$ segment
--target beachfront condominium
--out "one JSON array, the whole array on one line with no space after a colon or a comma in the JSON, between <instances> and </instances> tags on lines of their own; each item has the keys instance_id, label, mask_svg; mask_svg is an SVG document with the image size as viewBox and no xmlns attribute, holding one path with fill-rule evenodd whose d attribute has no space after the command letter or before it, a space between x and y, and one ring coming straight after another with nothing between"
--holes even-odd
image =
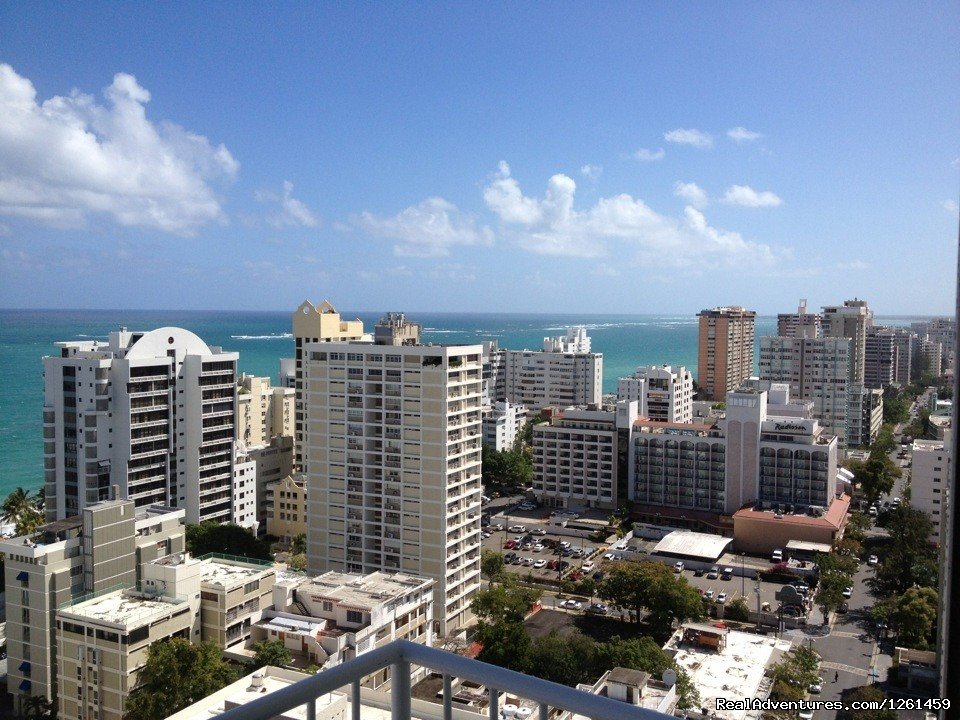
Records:
<instances>
[{"instance_id":1,"label":"beachfront condominium","mask_svg":"<svg viewBox=\"0 0 960 720\"><path fill-rule=\"evenodd\" d=\"M45 401L43 415L46 509L48 521L78 515L86 506L109 497L111 486L118 486L120 497L133 499L138 507L160 504L185 509L188 522L236 520L231 489L234 476L237 397L236 370L239 354L206 345L198 336L184 329L167 327L145 332L118 331L110 333L108 341L88 340L56 343L58 354L44 358Z\"/></svg>"},{"instance_id":2,"label":"beachfront condominium","mask_svg":"<svg viewBox=\"0 0 960 720\"><path fill-rule=\"evenodd\" d=\"M482 346L478 345L450 346L410 344L412 328L398 325L388 318L383 330L375 333L376 342L307 343L303 347L303 381L305 417L304 472L307 479L308 565L312 574L331 571L366 574L379 570L424 576L435 580L435 605L441 635L458 633L470 618L469 603L480 584L480 549Z\"/></svg>"},{"instance_id":3,"label":"beachfront condominium","mask_svg":"<svg viewBox=\"0 0 960 720\"><path fill-rule=\"evenodd\" d=\"M303 301L292 316L292 328L295 345L293 383L295 391L295 462L298 467L302 466L303 456L300 448L303 438L304 429L303 384L303 349L306 344L320 342L338 342L365 339L362 320L344 321L331 303L325 300L316 305L309 301ZM288 379L282 384L289 383L289 363L281 362L281 376Z\"/></svg>"},{"instance_id":4,"label":"beachfront condominium","mask_svg":"<svg viewBox=\"0 0 960 720\"><path fill-rule=\"evenodd\" d=\"M131 500L110 500L88 505L79 516L47 524L28 535L0 541L0 551L5 557L7 690L14 698L14 707L19 713L28 697L40 697L54 702L57 692L56 677L50 672L57 667L55 627L55 614L59 607L87 593L98 592L119 585L133 586L142 579L143 565L172 552L182 552L185 542L184 511L164 507L136 508Z\"/></svg>"},{"instance_id":5,"label":"beachfront condominium","mask_svg":"<svg viewBox=\"0 0 960 720\"><path fill-rule=\"evenodd\" d=\"M566 407L576 405L600 404L602 392L603 355L589 351L591 341L583 328L571 328L564 337L544 338L542 350L503 350L497 356L498 363L502 359L502 397L490 396L492 401L507 399L512 403L534 409L550 406ZM496 382L491 384L495 389L499 384L499 377Z\"/></svg>"},{"instance_id":6,"label":"beachfront condominium","mask_svg":"<svg viewBox=\"0 0 960 720\"><path fill-rule=\"evenodd\" d=\"M752 374L754 358L755 322L756 312L739 306L704 309L699 315L698 381L705 398L716 402L723 401L727 392L733 390Z\"/></svg>"},{"instance_id":7,"label":"beachfront condominium","mask_svg":"<svg viewBox=\"0 0 960 720\"><path fill-rule=\"evenodd\" d=\"M555 411L549 423L541 423L533 426L533 490L540 502L549 507L617 509L622 496L620 491L621 447L626 447L626 437L637 414L637 401L621 401L614 407L602 408L571 408Z\"/></svg>"},{"instance_id":8,"label":"beachfront condominium","mask_svg":"<svg viewBox=\"0 0 960 720\"><path fill-rule=\"evenodd\" d=\"M777 315L777 335L783 337L822 337L822 316L818 313L810 313L807 309L807 303L806 299L801 299L796 313L782 313Z\"/></svg>"},{"instance_id":9,"label":"beachfront condominium","mask_svg":"<svg viewBox=\"0 0 960 720\"><path fill-rule=\"evenodd\" d=\"M693 393L693 376L685 367L661 366L640 366L634 373L618 380L617 400L638 401L637 411L639 416L653 420L682 423L692 421Z\"/></svg>"},{"instance_id":10,"label":"beachfront condominium","mask_svg":"<svg viewBox=\"0 0 960 720\"><path fill-rule=\"evenodd\" d=\"M850 353L851 383L863 385L865 378L865 369L867 330L873 323L873 314L865 300L846 300L842 306L823 306L823 336L827 338L847 338L851 340Z\"/></svg>"},{"instance_id":11,"label":"beachfront condominium","mask_svg":"<svg viewBox=\"0 0 960 720\"><path fill-rule=\"evenodd\" d=\"M237 438L249 446L265 446L275 436L294 436L294 389L272 386L270 378L244 374L239 377L238 388Z\"/></svg>"},{"instance_id":12,"label":"beachfront condominium","mask_svg":"<svg viewBox=\"0 0 960 720\"><path fill-rule=\"evenodd\" d=\"M760 350L760 378L777 383L788 383L792 398L813 401L812 416L829 432L838 436L841 446L845 448L848 438L848 414L850 410L850 393L852 385L852 361L851 340L846 337L798 338L777 337L761 337Z\"/></svg>"}]
</instances>

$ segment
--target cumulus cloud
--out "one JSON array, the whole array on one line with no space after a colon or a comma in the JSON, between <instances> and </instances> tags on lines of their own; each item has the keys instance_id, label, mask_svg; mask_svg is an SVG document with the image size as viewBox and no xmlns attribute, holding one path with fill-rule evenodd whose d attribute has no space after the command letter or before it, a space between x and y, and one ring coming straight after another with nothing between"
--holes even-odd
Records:
<instances>
[{"instance_id":1,"label":"cumulus cloud","mask_svg":"<svg viewBox=\"0 0 960 720\"><path fill-rule=\"evenodd\" d=\"M943 200L940 205L946 210L952 213L960 212L960 205L954 200Z\"/></svg>"},{"instance_id":2,"label":"cumulus cloud","mask_svg":"<svg viewBox=\"0 0 960 720\"><path fill-rule=\"evenodd\" d=\"M755 208L770 207L775 207L782 204L781 198L774 193L769 191L757 191L748 186L734 185L726 190L723 201L729 204Z\"/></svg>"},{"instance_id":3,"label":"cumulus cloud","mask_svg":"<svg viewBox=\"0 0 960 720\"><path fill-rule=\"evenodd\" d=\"M586 164L581 167L580 171L582 175L592 181L596 182L602 174L603 170L602 166L598 165Z\"/></svg>"},{"instance_id":4,"label":"cumulus cloud","mask_svg":"<svg viewBox=\"0 0 960 720\"><path fill-rule=\"evenodd\" d=\"M655 151L645 148L640 148L634 153L633 157L642 162L653 162L661 160L665 156L665 152L663 148L659 148Z\"/></svg>"},{"instance_id":5,"label":"cumulus cloud","mask_svg":"<svg viewBox=\"0 0 960 720\"><path fill-rule=\"evenodd\" d=\"M319 224L317 218L303 202L292 197L293 183L289 181L284 181L281 195L267 191L258 191L255 196L258 201L262 202L279 204L279 210L267 219L274 227L315 227Z\"/></svg>"},{"instance_id":6,"label":"cumulus cloud","mask_svg":"<svg viewBox=\"0 0 960 720\"><path fill-rule=\"evenodd\" d=\"M683 199L688 203L698 208L704 208L708 203L708 196L705 190L700 187L695 183L685 183L678 180L674 185L674 195Z\"/></svg>"},{"instance_id":7,"label":"cumulus cloud","mask_svg":"<svg viewBox=\"0 0 960 720\"><path fill-rule=\"evenodd\" d=\"M131 75L119 72L104 92L105 104L74 89L68 96L55 96L39 103L32 81L17 74L10 65L0 63L0 214L29 218L48 225L63 227L81 226L92 216L108 216L121 225L141 227L182 235L193 235L205 224L227 220L210 181L235 179L240 166L224 145L213 145L207 138L168 122L152 123L145 114L151 94Z\"/></svg>"},{"instance_id":8,"label":"cumulus cloud","mask_svg":"<svg viewBox=\"0 0 960 720\"><path fill-rule=\"evenodd\" d=\"M763 137L761 133L753 131L741 126L737 126L727 131L727 136L731 139L738 143L751 141L759 139Z\"/></svg>"},{"instance_id":9,"label":"cumulus cloud","mask_svg":"<svg viewBox=\"0 0 960 720\"><path fill-rule=\"evenodd\" d=\"M713 138L711 134L693 128L687 129L679 128L674 130L664 133L664 139L668 142L688 145L699 148L708 148L713 146Z\"/></svg>"},{"instance_id":10,"label":"cumulus cloud","mask_svg":"<svg viewBox=\"0 0 960 720\"><path fill-rule=\"evenodd\" d=\"M754 267L768 267L776 263L776 254L769 246L747 241L740 234L712 227L701 212L692 206L686 207L682 216L678 218L658 214L640 199L626 194L600 199L590 208L580 211L574 209L576 183L567 175L557 174L550 178L544 196L539 198L525 196L516 180L509 175L509 166L501 162L499 173L483 193L488 206L513 233L522 248L534 253L559 256L598 257L606 255L611 244L618 243L617 255L629 257L633 253L639 262L655 262L678 266L698 265L709 266L725 266L746 260Z\"/></svg>"},{"instance_id":11,"label":"cumulus cloud","mask_svg":"<svg viewBox=\"0 0 960 720\"><path fill-rule=\"evenodd\" d=\"M394 253L399 256L438 257L449 255L452 247L459 245L489 245L493 243L493 233L488 227L478 226L474 218L461 212L454 204L442 198L431 197L390 217L382 217L366 212L353 219L354 226L375 236L395 240Z\"/></svg>"}]
</instances>

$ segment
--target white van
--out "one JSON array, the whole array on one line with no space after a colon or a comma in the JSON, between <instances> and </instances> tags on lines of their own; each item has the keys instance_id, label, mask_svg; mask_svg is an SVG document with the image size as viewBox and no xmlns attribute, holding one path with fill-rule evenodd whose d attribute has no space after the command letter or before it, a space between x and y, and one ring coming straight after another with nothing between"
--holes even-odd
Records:
<instances>
[{"instance_id":1,"label":"white van","mask_svg":"<svg viewBox=\"0 0 960 720\"><path fill-rule=\"evenodd\" d=\"M781 563L783 560L783 549L775 549L772 554L771 559L771 563Z\"/></svg>"}]
</instances>

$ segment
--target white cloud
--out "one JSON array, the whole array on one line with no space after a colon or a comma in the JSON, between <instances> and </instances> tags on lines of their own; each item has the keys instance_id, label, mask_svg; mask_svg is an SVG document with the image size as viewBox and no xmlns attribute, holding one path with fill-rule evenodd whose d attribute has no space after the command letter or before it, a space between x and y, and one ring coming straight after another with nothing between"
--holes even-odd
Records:
<instances>
[{"instance_id":1,"label":"white cloud","mask_svg":"<svg viewBox=\"0 0 960 720\"><path fill-rule=\"evenodd\" d=\"M597 182L603 171L603 167L599 165L586 164L581 167L580 171L582 175L592 181Z\"/></svg>"},{"instance_id":2,"label":"white cloud","mask_svg":"<svg viewBox=\"0 0 960 720\"><path fill-rule=\"evenodd\" d=\"M738 143L756 140L764 137L761 133L749 130L741 125L730 129L727 133L728 137Z\"/></svg>"},{"instance_id":3,"label":"white cloud","mask_svg":"<svg viewBox=\"0 0 960 720\"><path fill-rule=\"evenodd\" d=\"M727 203L747 207L759 208L766 207L775 207L782 204L781 198L774 193L769 191L757 191L748 186L734 185L726 190L723 201Z\"/></svg>"},{"instance_id":4,"label":"white cloud","mask_svg":"<svg viewBox=\"0 0 960 720\"><path fill-rule=\"evenodd\" d=\"M303 202L292 197L293 183L289 181L284 181L282 196L268 191L258 191L255 195L256 199L261 202L280 203L279 211L269 217L270 224L276 227L315 227L319 224L316 217Z\"/></svg>"},{"instance_id":5,"label":"white cloud","mask_svg":"<svg viewBox=\"0 0 960 720\"><path fill-rule=\"evenodd\" d=\"M663 148L659 148L655 151L645 148L640 148L634 153L633 157L638 160L644 162L652 162L661 160L665 156L665 152Z\"/></svg>"},{"instance_id":6,"label":"white cloud","mask_svg":"<svg viewBox=\"0 0 960 720\"><path fill-rule=\"evenodd\" d=\"M410 206L392 217L379 217L367 212L352 220L355 226L375 236L395 240L394 253L399 256L438 257L449 255L452 247L458 245L489 245L493 243L493 233L485 226L478 227L474 218L461 212L455 205L439 197L431 197L414 206Z\"/></svg>"},{"instance_id":7,"label":"white cloud","mask_svg":"<svg viewBox=\"0 0 960 720\"><path fill-rule=\"evenodd\" d=\"M689 145L699 148L708 148L713 146L713 138L711 134L695 129L687 129L679 128L674 130L664 133L664 139L668 142Z\"/></svg>"},{"instance_id":8,"label":"white cloud","mask_svg":"<svg viewBox=\"0 0 960 720\"><path fill-rule=\"evenodd\" d=\"M54 96L38 104L34 85L7 64L0 64L0 214L15 215L58 227L82 226L90 216L105 215L122 225L142 227L183 235L193 235L205 223L226 221L220 202L208 182L218 179L234 180L240 166L223 144L215 146L204 137L167 122L153 123L146 116L145 107L151 96L130 74L118 73L103 93L107 103L99 105L95 98L75 90L68 96Z\"/></svg>"},{"instance_id":9,"label":"white cloud","mask_svg":"<svg viewBox=\"0 0 960 720\"><path fill-rule=\"evenodd\" d=\"M851 261L838 263L836 267L841 270L864 270L869 269L870 265L864 261L859 259Z\"/></svg>"},{"instance_id":10,"label":"white cloud","mask_svg":"<svg viewBox=\"0 0 960 720\"><path fill-rule=\"evenodd\" d=\"M686 183L678 181L674 184L674 195L683 199L694 207L701 208L705 207L709 202L707 193L695 183Z\"/></svg>"},{"instance_id":11,"label":"white cloud","mask_svg":"<svg viewBox=\"0 0 960 720\"><path fill-rule=\"evenodd\" d=\"M954 200L943 200L940 205L946 210L952 213L960 212L960 205Z\"/></svg>"},{"instance_id":12,"label":"white cloud","mask_svg":"<svg viewBox=\"0 0 960 720\"><path fill-rule=\"evenodd\" d=\"M747 241L737 233L710 227L701 211L689 205L679 219L656 213L640 199L625 194L599 199L590 209L579 211L573 209L576 183L565 174L551 176L543 198L524 197L517 182L509 176L509 167L501 162L501 170L484 194L488 206L505 225L512 226L520 247L538 254L581 257L599 257L607 254L610 243L620 243L616 250L618 257L630 259L634 252L638 262L655 262L678 266L724 266L746 261L755 267L775 265L776 255L769 246ZM510 193L501 192L502 187L510 187Z\"/></svg>"}]
</instances>

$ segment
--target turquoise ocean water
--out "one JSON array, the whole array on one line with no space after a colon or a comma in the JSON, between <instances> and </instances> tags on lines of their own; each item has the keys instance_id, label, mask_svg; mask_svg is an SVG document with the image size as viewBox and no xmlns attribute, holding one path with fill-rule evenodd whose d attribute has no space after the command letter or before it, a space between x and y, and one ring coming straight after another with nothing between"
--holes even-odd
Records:
<instances>
[{"instance_id":1,"label":"turquoise ocean water","mask_svg":"<svg viewBox=\"0 0 960 720\"><path fill-rule=\"evenodd\" d=\"M55 341L82 339L105 339L108 333L123 324L132 330L148 330L164 326L178 326L191 330L209 344L240 352L240 371L277 378L280 358L294 354L289 312L94 311L37 310L33 311L0 311L0 499L18 485L36 490L42 483L42 411L43 399L42 356L53 354ZM617 379L643 364L683 364L696 375L697 349L697 321L696 316L469 314L408 313L410 319L422 323L425 343L473 343L496 338L502 347L539 349L544 336L562 334L566 326L585 325L592 338L594 351L604 353L604 392L615 392ZM775 317L759 317L756 328L757 336L775 334ZM359 316L369 328L375 323L379 313L344 313L344 317ZM880 323L904 325L921 318L876 318Z\"/></svg>"}]
</instances>

